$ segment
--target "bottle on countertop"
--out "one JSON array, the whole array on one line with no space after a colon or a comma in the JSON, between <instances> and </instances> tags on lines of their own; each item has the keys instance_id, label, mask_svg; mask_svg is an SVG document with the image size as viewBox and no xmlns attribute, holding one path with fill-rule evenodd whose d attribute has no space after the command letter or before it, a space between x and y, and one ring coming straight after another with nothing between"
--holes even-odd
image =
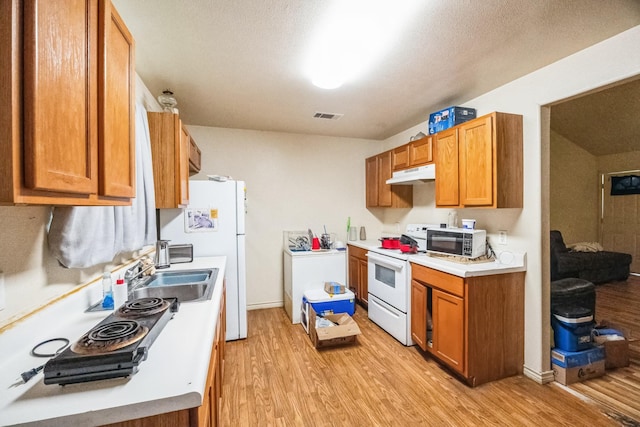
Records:
<instances>
[{"instance_id":1,"label":"bottle on countertop","mask_svg":"<svg viewBox=\"0 0 640 427\"><path fill-rule=\"evenodd\" d=\"M127 301L128 297L128 286L126 282L125 282L123 278L118 278L113 290L114 309L117 309Z\"/></svg>"},{"instance_id":2,"label":"bottle on countertop","mask_svg":"<svg viewBox=\"0 0 640 427\"><path fill-rule=\"evenodd\" d=\"M450 228L458 228L458 216L456 212L454 211L450 212L449 211L448 218L447 227Z\"/></svg>"},{"instance_id":3,"label":"bottle on countertop","mask_svg":"<svg viewBox=\"0 0 640 427\"><path fill-rule=\"evenodd\" d=\"M361 226L360 229L360 240L366 240L366 230L364 226Z\"/></svg>"},{"instance_id":4,"label":"bottle on countertop","mask_svg":"<svg viewBox=\"0 0 640 427\"><path fill-rule=\"evenodd\" d=\"M103 274L102 285L103 295L102 308L106 310L112 310L114 307L114 303L113 296L111 275L108 271Z\"/></svg>"}]
</instances>

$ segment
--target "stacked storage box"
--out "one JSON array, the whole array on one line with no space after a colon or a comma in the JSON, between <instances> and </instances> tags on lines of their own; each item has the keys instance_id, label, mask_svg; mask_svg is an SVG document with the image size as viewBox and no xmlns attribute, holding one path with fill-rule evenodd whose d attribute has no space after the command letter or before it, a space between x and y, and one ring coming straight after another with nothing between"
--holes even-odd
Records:
<instances>
[{"instance_id":1,"label":"stacked storage box","mask_svg":"<svg viewBox=\"0 0 640 427\"><path fill-rule=\"evenodd\" d=\"M557 349L553 349L551 353L552 367L554 372L555 380L565 385L567 385L604 375L605 369L605 353L603 347L593 347L587 350L574 352Z\"/></svg>"}]
</instances>

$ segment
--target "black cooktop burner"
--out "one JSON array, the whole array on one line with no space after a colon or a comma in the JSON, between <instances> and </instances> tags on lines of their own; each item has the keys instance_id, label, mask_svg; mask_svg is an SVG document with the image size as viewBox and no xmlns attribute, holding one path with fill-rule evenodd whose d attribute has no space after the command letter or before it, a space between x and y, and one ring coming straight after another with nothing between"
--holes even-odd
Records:
<instances>
[{"instance_id":1,"label":"black cooktop burner","mask_svg":"<svg viewBox=\"0 0 640 427\"><path fill-rule=\"evenodd\" d=\"M61 385L128 376L137 372L139 363L146 359L150 347L162 329L178 310L180 304L176 298L143 298L126 302L123 306L86 333L74 344L47 362L44 368L44 383Z\"/></svg>"}]
</instances>

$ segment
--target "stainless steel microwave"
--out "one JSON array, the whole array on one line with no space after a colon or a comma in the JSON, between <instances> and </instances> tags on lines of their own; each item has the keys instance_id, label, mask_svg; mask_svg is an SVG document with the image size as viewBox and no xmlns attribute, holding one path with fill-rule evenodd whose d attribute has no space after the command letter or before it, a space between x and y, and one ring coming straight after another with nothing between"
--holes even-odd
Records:
<instances>
[{"instance_id":1,"label":"stainless steel microwave","mask_svg":"<svg viewBox=\"0 0 640 427\"><path fill-rule=\"evenodd\" d=\"M460 256L473 259L484 255L486 251L486 230L467 229L455 228L429 228L427 231L427 239L426 246L427 252L431 252L449 255Z\"/></svg>"}]
</instances>

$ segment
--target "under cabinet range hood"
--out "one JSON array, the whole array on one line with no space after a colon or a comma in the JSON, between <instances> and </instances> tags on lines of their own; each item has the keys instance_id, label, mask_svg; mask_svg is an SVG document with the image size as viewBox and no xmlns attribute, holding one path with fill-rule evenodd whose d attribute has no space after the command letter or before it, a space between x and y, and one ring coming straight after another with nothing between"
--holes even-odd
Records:
<instances>
[{"instance_id":1,"label":"under cabinet range hood","mask_svg":"<svg viewBox=\"0 0 640 427\"><path fill-rule=\"evenodd\" d=\"M392 177L386 181L387 184L400 185L413 185L435 180L435 164L429 164L424 166L393 172Z\"/></svg>"}]
</instances>

